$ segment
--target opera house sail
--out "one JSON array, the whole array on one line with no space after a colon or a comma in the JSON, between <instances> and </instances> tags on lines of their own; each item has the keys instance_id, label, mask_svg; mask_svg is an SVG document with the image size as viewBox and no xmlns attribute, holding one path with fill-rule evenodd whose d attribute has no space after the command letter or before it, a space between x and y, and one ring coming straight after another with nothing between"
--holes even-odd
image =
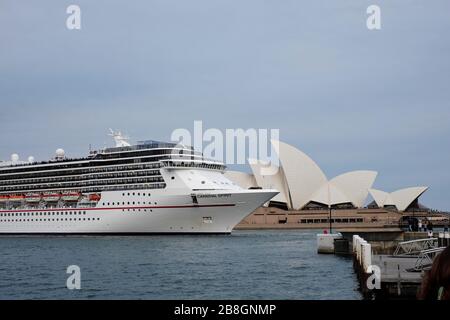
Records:
<instances>
[{"instance_id":1,"label":"opera house sail","mask_svg":"<svg viewBox=\"0 0 450 320\"><path fill-rule=\"evenodd\" d=\"M280 192L270 202L277 205L283 204L286 209L293 210L328 208L364 208L369 194L373 197L375 205L381 208L390 208L400 211L407 211L410 207L418 206L418 198L429 189L425 187L416 187L404 189L391 193L376 190L372 188L378 175L377 171L361 170L345 173L331 179L327 177L317 163L306 154L293 146L277 140L272 140L273 149L277 152L280 167L254 159L248 159L253 174L238 172L227 172L228 177L244 188L276 189Z\"/></svg>"}]
</instances>

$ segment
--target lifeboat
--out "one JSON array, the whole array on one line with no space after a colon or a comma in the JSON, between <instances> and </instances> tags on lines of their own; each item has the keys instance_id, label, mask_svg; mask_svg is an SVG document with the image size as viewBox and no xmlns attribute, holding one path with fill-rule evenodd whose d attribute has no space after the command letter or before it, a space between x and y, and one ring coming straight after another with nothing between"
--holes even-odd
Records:
<instances>
[{"instance_id":1,"label":"lifeboat","mask_svg":"<svg viewBox=\"0 0 450 320\"><path fill-rule=\"evenodd\" d=\"M43 195L43 200L47 202L57 202L61 198L61 194L57 192L45 192Z\"/></svg>"},{"instance_id":2,"label":"lifeboat","mask_svg":"<svg viewBox=\"0 0 450 320\"><path fill-rule=\"evenodd\" d=\"M37 193L27 193L25 197L26 202L33 203L40 202L41 200L41 194Z\"/></svg>"},{"instance_id":3,"label":"lifeboat","mask_svg":"<svg viewBox=\"0 0 450 320\"><path fill-rule=\"evenodd\" d=\"M9 197L9 201L14 202L22 202L25 198L25 196L23 195L10 195Z\"/></svg>"},{"instance_id":4,"label":"lifeboat","mask_svg":"<svg viewBox=\"0 0 450 320\"><path fill-rule=\"evenodd\" d=\"M8 202L9 200L9 195L0 195L0 203Z\"/></svg>"},{"instance_id":5,"label":"lifeboat","mask_svg":"<svg viewBox=\"0 0 450 320\"><path fill-rule=\"evenodd\" d=\"M81 193L79 192L75 192L69 191L71 192L63 192L62 195L62 200L67 201L78 201L80 199L81 195Z\"/></svg>"},{"instance_id":6,"label":"lifeboat","mask_svg":"<svg viewBox=\"0 0 450 320\"><path fill-rule=\"evenodd\" d=\"M89 197L89 201L96 202L100 201L101 197L99 194L90 194Z\"/></svg>"}]
</instances>

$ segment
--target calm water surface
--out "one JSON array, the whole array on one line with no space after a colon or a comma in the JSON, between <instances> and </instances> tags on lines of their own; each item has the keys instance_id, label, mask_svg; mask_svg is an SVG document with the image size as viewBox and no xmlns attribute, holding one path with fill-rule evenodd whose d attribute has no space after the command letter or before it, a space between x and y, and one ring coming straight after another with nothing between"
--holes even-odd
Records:
<instances>
[{"instance_id":1,"label":"calm water surface","mask_svg":"<svg viewBox=\"0 0 450 320\"><path fill-rule=\"evenodd\" d=\"M53 237L0 237L0 299L230 299L361 299L356 278L353 272L351 259L328 255L317 255L316 250L316 231L236 231L227 236L151 236ZM81 269L81 290L67 290L66 285L67 276L66 270L69 265L78 265Z\"/></svg>"}]
</instances>

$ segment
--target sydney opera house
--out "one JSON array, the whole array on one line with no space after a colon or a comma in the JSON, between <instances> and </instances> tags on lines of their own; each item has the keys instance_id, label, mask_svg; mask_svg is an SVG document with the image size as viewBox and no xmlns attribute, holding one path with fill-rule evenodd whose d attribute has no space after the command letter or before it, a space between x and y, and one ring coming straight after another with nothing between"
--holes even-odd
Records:
<instances>
[{"instance_id":1,"label":"sydney opera house","mask_svg":"<svg viewBox=\"0 0 450 320\"><path fill-rule=\"evenodd\" d=\"M252 174L234 171L230 171L226 173L229 179L244 188L264 188L277 189L280 193L269 202L266 206L281 208L287 210L309 210L370 208L387 209L391 211L406 212L423 208L419 203L419 197L429 189L422 186L403 189L390 193L378 190L372 188L378 173L374 171L356 171L345 173L331 179L327 177L315 161L303 152L292 146L277 140L272 140L272 145L277 153L280 165L276 167L258 160L249 159ZM374 199L371 203L367 203L370 198Z\"/></svg>"}]
</instances>

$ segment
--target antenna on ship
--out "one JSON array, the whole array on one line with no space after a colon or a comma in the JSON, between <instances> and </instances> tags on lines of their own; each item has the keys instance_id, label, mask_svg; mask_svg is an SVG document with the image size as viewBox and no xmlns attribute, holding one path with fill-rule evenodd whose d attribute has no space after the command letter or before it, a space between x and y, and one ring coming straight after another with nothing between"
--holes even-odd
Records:
<instances>
[{"instance_id":1,"label":"antenna on ship","mask_svg":"<svg viewBox=\"0 0 450 320\"><path fill-rule=\"evenodd\" d=\"M114 131L114 130L110 128L109 130L110 130L109 136L112 136L116 144L116 147L128 147L132 145L128 142L129 138L130 137L125 136L120 132L122 131Z\"/></svg>"},{"instance_id":2,"label":"antenna on ship","mask_svg":"<svg viewBox=\"0 0 450 320\"><path fill-rule=\"evenodd\" d=\"M124 147L131 146L131 145L128 141L129 139L130 138L124 135L123 135L121 131L114 131L114 130L110 128L110 132L109 136L111 136L114 138L116 145L116 147Z\"/></svg>"}]
</instances>

